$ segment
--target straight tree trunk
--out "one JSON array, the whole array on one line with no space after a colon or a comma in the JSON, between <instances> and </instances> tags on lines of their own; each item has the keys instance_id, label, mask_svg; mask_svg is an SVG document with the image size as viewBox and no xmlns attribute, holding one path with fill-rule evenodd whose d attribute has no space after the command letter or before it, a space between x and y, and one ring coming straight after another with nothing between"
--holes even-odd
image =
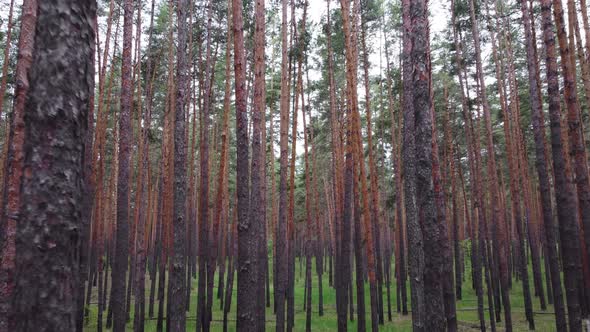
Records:
<instances>
[{"instance_id":1,"label":"straight tree trunk","mask_svg":"<svg viewBox=\"0 0 590 332\"><path fill-rule=\"evenodd\" d=\"M432 177L436 216L439 232L439 255L442 256L441 265L441 276L439 279L441 283L444 306L444 310L446 321L447 331L457 331L457 322L454 283L453 266L453 258L450 246L449 233L447 229L447 212L443 176L441 171L438 142L437 139L436 118L433 98L434 94L432 82L432 74L430 74L429 90L431 99L430 104L431 123L432 131L431 146L432 152L431 156L432 160ZM430 63L430 55L428 55L429 61ZM429 51L429 44L427 47Z\"/></svg>"},{"instance_id":2,"label":"straight tree trunk","mask_svg":"<svg viewBox=\"0 0 590 332\"><path fill-rule=\"evenodd\" d=\"M209 208L209 131L210 123L209 116L211 105L211 95L212 49L211 45L212 1L207 1L206 18L207 22L206 27L206 47L204 81L204 87L202 93L202 104L200 116L200 147L199 151L200 155L200 173L199 214L199 256L198 265L199 263L197 318L196 327L197 331L209 331L209 322L210 308L208 299L210 295L208 284L213 281L207 280L213 275L208 271L212 268L214 273L215 266L211 261L210 256L216 256L212 249L209 253L210 242L209 231L210 227Z\"/></svg>"},{"instance_id":3,"label":"straight tree trunk","mask_svg":"<svg viewBox=\"0 0 590 332\"><path fill-rule=\"evenodd\" d=\"M251 189L248 219L240 222L238 230L238 259L239 263L238 274L238 329L251 329L261 331L265 329L265 304L264 276L259 272L264 272L260 267L264 267L259 248L264 245L260 240L260 234L265 231L264 227L263 200L264 194L262 189L264 178L263 173L264 163L262 159L263 144L262 137L262 127L264 123L264 114L266 102L265 71L265 0L256 0L255 9L254 56L254 103L252 109L252 154L250 172L251 170ZM247 181L243 183L247 185Z\"/></svg>"},{"instance_id":4,"label":"straight tree trunk","mask_svg":"<svg viewBox=\"0 0 590 332\"><path fill-rule=\"evenodd\" d=\"M277 232L275 241L276 243L277 267L275 304L276 316L276 332L282 332L285 330L285 304L288 278L287 265L288 254L287 249L287 236L288 208L287 196L288 176L288 150L289 102L289 62L288 35L287 0L282 0L281 47L282 51L281 74L280 122L280 172L279 195L279 212Z\"/></svg>"},{"instance_id":5,"label":"straight tree trunk","mask_svg":"<svg viewBox=\"0 0 590 332\"><path fill-rule=\"evenodd\" d=\"M21 206L21 186L24 167L25 121L24 123L25 103L30 85L28 73L32 64L35 38L35 27L37 19L37 2L32 0L24 0L23 5L18 50L18 59L15 77L17 84L13 111L8 155L12 157L8 161L8 168L4 171L8 173L6 186L7 198L5 209L6 215L0 247L0 330L5 331L13 330L15 326L14 314L12 304L14 296L15 284L17 280L15 275L16 263L16 240L18 223L17 219ZM4 219L3 214L0 218Z\"/></svg>"},{"instance_id":6,"label":"straight tree trunk","mask_svg":"<svg viewBox=\"0 0 590 332\"><path fill-rule=\"evenodd\" d=\"M465 131L467 146L467 151L471 181L473 183L472 208L473 224L470 220L467 201L465 193L465 183L463 179L463 173L459 172L461 179L465 204L465 213L468 218L468 233L471 241L472 282L476 292L477 300L478 316L480 323L480 329L484 332L486 328L484 312L482 279L481 270L481 257L479 245L477 228L481 213L481 208L479 199L480 183L478 179L480 176L478 164L478 160L479 150L475 147L477 140L474 135L471 115L468 103L469 98L468 93L468 87L466 87L463 78L464 75L462 50L457 30L453 28L453 36L456 53L456 63L459 69L458 76L461 92L462 115L465 122ZM456 22L455 11L457 10L453 1L452 6L452 21ZM460 166L460 160L456 163Z\"/></svg>"},{"instance_id":7,"label":"straight tree trunk","mask_svg":"<svg viewBox=\"0 0 590 332\"><path fill-rule=\"evenodd\" d=\"M443 298L442 271L443 261L440 228L439 223L445 221L437 219L433 178L433 152L432 148L433 132L430 84L429 41L429 35L427 1L415 0L410 3L410 7L412 30L410 34L412 49L410 54L413 71L412 76L412 97L414 116L415 157L416 161L415 169L416 179L416 206L418 213L418 221L422 228L425 261L424 274L425 330L430 331L442 331L446 328L445 307Z\"/></svg>"},{"instance_id":8,"label":"straight tree trunk","mask_svg":"<svg viewBox=\"0 0 590 332\"><path fill-rule=\"evenodd\" d=\"M173 175L174 180L173 203L171 242L170 246L171 260L169 267L168 317L169 328L173 331L182 331L186 330L185 275L186 262L185 258L186 226L186 172L185 128L186 124L186 98L188 91L188 79L189 71L187 55L187 16L188 0L179 0L176 4L177 22L178 26L177 31L178 36L176 76L175 96L174 141Z\"/></svg>"},{"instance_id":9,"label":"straight tree trunk","mask_svg":"<svg viewBox=\"0 0 590 332\"><path fill-rule=\"evenodd\" d=\"M256 246L249 242L254 239L249 236L252 231L249 217L250 209L250 196L249 189L250 177L248 163L249 158L248 141L247 99L246 88L246 70L243 29L242 5L241 1L234 0L232 4L233 16L234 48L234 62L236 109L237 168L237 214L238 232L237 236L238 244L237 268L238 274L238 290L239 294L237 298L237 329L243 329L256 328L256 297L248 298L248 291L243 283L250 286L257 268L248 266L255 257L250 257L251 252L245 250Z\"/></svg>"},{"instance_id":10,"label":"straight tree trunk","mask_svg":"<svg viewBox=\"0 0 590 332\"><path fill-rule=\"evenodd\" d=\"M348 282L350 271L349 261L347 258L350 254L349 240L349 229L344 229L344 210L349 210L345 204L343 207L344 193L344 175L343 146L339 116L337 112L336 87L334 72L334 58L332 46L332 31L330 5L331 1L327 0L327 26L326 33L328 53L328 75L329 89L330 119L332 154L332 173L334 209L333 219L334 233L333 250L335 261L335 270L334 280L336 291L336 302L338 321L338 327L339 331L345 330L347 326L348 300Z\"/></svg>"},{"instance_id":11,"label":"straight tree trunk","mask_svg":"<svg viewBox=\"0 0 590 332\"><path fill-rule=\"evenodd\" d=\"M133 12L133 0L124 0L123 48L121 76L121 110L119 116L119 157L117 195L117 221L114 264L112 276L112 288L111 292L113 319L113 332L124 332L126 321L126 303L125 299L126 289L125 283L127 272L129 249L129 189L131 125L132 89L131 84L131 60Z\"/></svg>"},{"instance_id":12,"label":"straight tree trunk","mask_svg":"<svg viewBox=\"0 0 590 332\"><path fill-rule=\"evenodd\" d=\"M561 58L561 66L564 83L563 87L564 91L564 99L567 110L567 115L569 155L572 160L578 199L579 215L583 229L590 230L590 181L588 177L588 170L586 148L584 143L583 136L580 105L578 100L576 82L576 71L574 53L571 42L568 46L567 35L564 26L564 16L561 2L553 1L553 11ZM573 320L576 320L577 310L570 307L570 299L573 294L573 289L571 289L572 293L568 294L569 285L566 278L566 294L568 302L568 311L570 322L570 329L573 330L578 325L577 321L572 327ZM586 245L586 250L590 249L590 231L584 233L584 238ZM584 292L583 287L576 290L579 292ZM585 297L579 295L580 299ZM573 314L569 312L573 310Z\"/></svg>"},{"instance_id":13,"label":"straight tree trunk","mask_svg":"<svg viewBox=\"0 0 590 332\"><path fill-rule=\"evenodd\" d=\"M293 55L291 68L294 70L292 76L294 85L293 106L291 141L291 153L289 175L289 213L287 229L287 249L288 253L287 258L288 281L286 289L287 291L287 331L291 332L294 326L295 318L294 287L295 289L295 259L297 255L297 231L295 223L295 177L297 153L298 119L298 100L297 81L302 71L302 58L297 57L297 66L295 66L295 58ZM304 37L305 27L305 17L302 21L301 30L297 28L296 4L294 0L290 0L291 10L291 29L292 36L291 43L291 47L298 48L298 34L301 33L302 38Z\"/></svg>"},{"instance_id":14,"label":"straight tree trunk","mask_svg":"<svg viewBox=\"0 0 590 332\"><path fill-rule=\"evenodd\" d=\"M408 261L410 278L412 313L412 323L414 331L426 331L426 318L425 287L424 275L425 269L425 256L422 232L418 217L417 194L416 181L417 177L416 168L416 138L414 134L416 120L414 108L413 64L412 62L413 42L412 36L414 27L411 15L412 4L410 0L402 0L403 36L403 103L404 113L403 124L404 128L403 143L403 163L404 191L408 245L408 252L412 253ZM416 5L424 5L423 2ZM421 9L415 6L416 10Z\"/></svg>"},{"instance_id":15,"label":"straight tree trunk","mask_svg":"<svg viewBox=\"0 0 590 332\"><path fill-rule=\"evenodd\" d=\"M16 250L16 280L13 303L15 331L75 331L77 314L76 306L79 293L79 240L82 223L82 206L71 202L83 201L84 159L88 121L94 86L94 59L96 3L92 1L71 1L59 0L45 2L38 5L31 69L29 74L30 86L25 102L25 109L31 110L24 115L24 153L20 216L17 227ZM58 199L62 195L72 200Z\"/></svg>"},{"instance_id":16,"label":"straight tree trunk","mask_svg":"<svg viewBox=\"0 0 590 332\"><path fill-rule=\"evenodd\" d=\"M554 178L557 213L559 224L560 251L562 256L568 313L569 331L582 331L581 324L578 288L578 277L580 270L580 251L575 196L573 186L569 181L567 175L569 169L566 160L563 135L561 131L561 100L558 79L558 71L556 57L554 26L551 14L551 0L541 0L541 6L543 25L543 36L546 53L547 85L549 100L549 110L551 130L551 140L553 159ZM546 234L549 245L551 242L552 227L546 227ZM560 287L553 287L554 297L559 291ZM562 24L559 29L564 33ZM550 261L551 264L558 264L554 261ZM559 305L556 299L555 306ZM557 285L554 280L552 285ZM556 322L564 324L560 321Z\"/></svg>"}]
</instances>

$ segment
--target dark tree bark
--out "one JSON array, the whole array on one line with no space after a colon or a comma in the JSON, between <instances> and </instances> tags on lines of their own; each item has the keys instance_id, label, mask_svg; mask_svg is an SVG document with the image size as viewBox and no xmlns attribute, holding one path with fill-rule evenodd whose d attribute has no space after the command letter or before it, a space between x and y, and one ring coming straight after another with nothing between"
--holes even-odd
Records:
<instances>
[{"instance_id":1,"label":"dark tree bark","mask_svg":"<svg viewBox=\"0 0 590 332\"><path fill-rule=\"evenodd\" d=\"M551 132L551 141L553 160L554 179L557 213L559 224L560 249L564 272L564 281L568 310L569 331L581 331L581 322L577 283L581 261L575 197L573 185L568 179L567 174L569 167L566 160L563 135L561 129L561 102L558 78L558 71L556 57L554 25L551 15L551 0L541 0L541 7L543 26L543 36L546 54L547 88L549 99L549 109ZM553 227L546 227L546 237L550 245ZM555 300L555 293L559 293L560 287L553 287ZM557 265L556 258L551 264ZM556 307L560 304L555 302ZM552 285L556 285L555 280ZM561 28L563 34L563 26Z\"/></svg>"},{"instance_id":2,"label":"dark tree bark","mask_svg":"<svg viewBox=\"0 0 590 332\"><path fill-rule=\"evenodd\" d=\"M112 297L113 327L114 332L124 332L127 318L125 297L126 287L125 283L127 272L129 248L129 210L128 199L130 191L129 187L131 130L131 109L132 105L131 88L131 72L132 68L131 59L133 12L133 0L124 0L123 48L121 76L121 110L119 116L119 155L117 199L117 222L115 246L115 256L112 277L111 299Z\"/></svg>"},{"instance_id":3,"label":"dark tree bark","mask_svg":"<svg viewBox=\"0 0 590 332\"><path fill-rule=\"evenodd\" d=\"M202 103L200 119L200 173L199 214L199 238L198 249L199 253L198 268L198 293L197 316L196 327L197 331L209 331L209 324L210 308L208 298L210 297L208 284L213 282L208 278L213 276L215 265L210 258L215 256L214 250L209 251L210 246L215 240L210 239L209 196L209 137L211 97L212 48L211 28L212 20L212 1L207 1L207 8L206 41L205 70L203 79L204 87L202 93ZM211 274L209 270L213 270Z\"/></svg>"},{"instance_id":4,"label":"dark tree bark","mask_svg":"<svg viewBox=\"0 0 590 332\"><path fill-rule=\"evenodd\" d=\"M249 185L250 181L248 162L249 158L248 141L247 99L246 88L246 70L243 29L242 5L241 1L233 0L233 9L234 55L234 64L236 107L237 171L237 200L238 250L237 265L238 277L237 320L237 329L256 329L256 297L248 297L252 289L246 289L247 285L251 285L253 275L256 271L255 266L250 266L251 260L256 258L256 253L252 258L246 248L255 248L255 243L249 243L256 237L249 236L253 230L249 219L250 201ZM257 288L252 286L254 293Z\"/></svg>"},{"instance_id":5,"label":"dark tree bark","mask_svg":"<svg viewBox=\"0 0 590 332\"><path fill-rule=\"evenodd\" d=\"M276 244L277 266L276 287L275 291L276 331L281 332L285 331L285 303L288 277L287 272L287 260L288 254L286 249L287 239L288 203L287 198L288 176L288 153L289 99L289 74L288 35L287 0L282 0L281 46L282 50L281 75L280 123L280 172L279 195L279 213L277 231L275 240Z\"/></svg>"},{"instance_id":6,"label":"dark tree bark","mask_svg":"<svg viewBox=\"0 0 590 332\"><path fill-rule=\"evenodd\" d=\"M89 109L93 94L94 78L93 56L95 39L94 22L96 15L96 3L92 1L75 1L55 0L38 4L32 65L29 73L30 87L25 103L24 130L24 162L22 182L20 217L17 227L16 250L16 281L13 304L15 331L75 331L78 292L79 254L79 244L82 220L82 206L75 203L83 200L84 160ZM56 195L70 199L60 199Z\"/></svg>"},{"instance_id":7,"label":"dark tree bark","mask_svg":"<svg viewBox=\"0 0 590 332\"><path fill-rule=\"evenodd\" d=\"M414 116L415 157L416 204L418 221L422 228L425 261L424 270L425 331L440 331L445 330L446 326L442 286L442 271L443 261L440 228L438 223L443 221L437 219L433 179L432 122L430 88L429 35L427 1L415 0L410 3L411 22L412 28L410 35L412 47L411 53L412 75L412 97Z\"/></svg>"},{"instance_id":8,"label":"dark tree bark","mask_svg":"<svg viewBox=\"0 0 590 332\"><path fill-rule=\"evenodd\" d=\"M412 4L410 0L402 0L403 33L403 107L404 111L403 124L404 128L403 143L403 165L404 191L408 245L408 252L412 253L408 260L410 278L412 313L412 323L414 331L425 331L426 325L426 312L424 274L425 270L425 257L422 232L418 217L416 193L416 168L417 162L415 154L416 148L416 138L414 134L416 120L415 119L413 89L413 65L412 61L413 41L412 35L414 26L412 21L411 12ZM417 4L424 6L424 2Z\"/></svg>"},{"instance_id":9,"label":"dark tree bark","mask_svg":"<svg viewBox=\"0 0 590 332\"><path fill-rule=\"evenodd\" d=\"M262 185L264 180L263 171L262 153L263 149L262 132L264 113L266 103L265 70L265 5L264 0L257 0L255 4L254 61L254 103L252 109L252 137L251 182L251 189L248 220L239 220L238 231L238 320L237 325L238 329L263 331L265 327L264 296L264 275L260 274L264 262L260 260L260 246L264 245L260 240L259 234L264 232L263 195ZM246 144L246 153L244 159L248 160ZM244 117L243 124L248 123ZM247 186L248 182L246 180L243 185ZM236 79L236 86L240 83ZM238 154L238 158L243 156ZM242 211L238 211L239 216ZM245 112L242 116L246 116Z\"/></svg>"},{"instance_id":10,"label":"dark tree bark","mask_svg":"<svg viewBox=\"0 0 590 332\"><path fill-rule=\"evenodd\" d=\"M12 307L12 301L14 296L16 259L16 245L17 219L19 214L21 202L21 187L24 163L25 123L24 124L25 103L30 84L28 75L33 59L35 32L35 26L37 19L37 2L32 0L24 0L23 5L18 50L18 58L16 72L16 80L17 84L12 119L12 128L9 143L9 152L8 169L4 170L8 173L6 186L7 198L5 209L6 217L0 214L0 219L5 220L2 238L0 244L0 330L5 331L13 330L15 322Z\"/></svg>"},{"instance_id":11,"label":"dark tree bark","mask_svg":"<svg viewBox=\"0 0 590 332\"><path fill-rule=\"evenodd\" d=\"M434 95L432 79L432 75L430 73L429 88L431 101L430 102L430 108L432 135L431 141L432 157L432 173L433 189L437 221L439 232L439 248L441 276L440 278L442 290L444 306L444 312L446 320L447 331L452 332L457 331L457 321L454 284L453 265L453 261L448 234L447 223L446 200L444 188L444 182L440 162L438 142L437 138L436 117L433 100L432 99Z\"/></svg>"},{"instance_id":12,"label":"dark tree bark","mask_svg":"<svg viewBox=\"0 0 590 332\"><path fill-rule=\"evenodd\" d=\"M186 96L188 92L188 82L189 74L187 54L187 18L188 0L178 0L176 4L178 41L177 48L177 55L175 100L174 141L174 163L173 172L174 176L173 203L171 245L171 259L169 267L168 307L168 323L171 331L184 331L186 327L185 267L186 263L185 256L186 228L186 156L185 141L186 113Z\"/></svg>"}]
</instances>

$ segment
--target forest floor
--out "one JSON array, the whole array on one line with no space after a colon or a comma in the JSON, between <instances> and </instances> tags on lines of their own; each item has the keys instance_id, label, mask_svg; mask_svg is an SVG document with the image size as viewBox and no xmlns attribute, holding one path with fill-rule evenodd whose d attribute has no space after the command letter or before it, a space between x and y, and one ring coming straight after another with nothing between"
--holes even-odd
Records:
<instances>
[{"instance_id":1,"label":"forest floor","mask_svg":"<svg viewBox=\"0 0 590 332\"><path fill-rule=\"evenodd\" d=\"M323 276L323 291L324 313L322 317L318 317L318 281L314 263L312 282L312 331L337 331L336 296L335 289L329 286L327 270ZM459 323L459 331L479 331L479 325L477 314L477 299L474 291L471 286L471 278L470 265L466 264L466 274L462 289L463 300L457 302L457 311ZM383 288L385 324L380 326L380 331L412 331L411 314L404 316L397 312L395 285L391 285L392 322L387 320L387 301L385 284ZM303 308L304 294L305 264L297 261L296 265L295 304L295 326L294 331L305 331L305 324L306 316ZM525 318L524 302L521 283L513 279L511 294L512 318L514 331L528 331L528 325ZM534 317L537 331L544 332L551 332L556 330L552 305L548 305L545 311L540 310L539 297L534 297L533 301ZM197 302L197 281L195 278L192 283L190 310L187 314L187 331L195 331L195 321ZM85 332L96 331L97 307L96 288L94 288ZM211 331L222 331L223 323L223 313L220 309L219 300L215 299L213 305L213 320L211 326ZM235 331L236 287L234 283L232 305L232 310L228 317L228 331ZM266 315L266 331L274 331L275 317L272 312L272 308L267 308ZM156 332L157 302L154 309L156 315L153 319L146 317L145 327L146 332ZM367 329L370 329L370 311L369 288L366 283L365 291L367 314ZM146 276L146 316L147 316L147 302L149 298L149 276ZM484 300L485 306L486 321L489 331L489 319L487 303L487 296ZM132 305L131 319L127 326L127 331L132 331L133 319L133 305ZM350 331L356 331L356 319L353 323L349 321L348 327ZM496 324L498 331L503 331L503 321ZM408 283L408 307L410 310L410 291ZM529 272L531 288L533 284L532 277L532 272ZM218 283L216 279L214 292L216 295ZM106 323L106 310L104 315ZM545 280L542 286L546 286ZM272 291L272 281L270 286ZM547 292L545 288L545 297Z\"/></svg>"}]
</instances>

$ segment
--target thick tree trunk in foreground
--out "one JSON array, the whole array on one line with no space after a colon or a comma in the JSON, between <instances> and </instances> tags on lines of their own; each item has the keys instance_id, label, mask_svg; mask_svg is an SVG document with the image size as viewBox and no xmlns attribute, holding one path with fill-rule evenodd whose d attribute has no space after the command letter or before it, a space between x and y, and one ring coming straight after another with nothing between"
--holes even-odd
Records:
<instances>
[{"instance_id":1,"label":"thick tree trunk in foreground","mask_svg":"<svg viewBox=\"0 0 590 332\"><path fill-rule=\"evenodd\" d=\"M248 287L254 289L246 289L248 285L252 286L251 273L256 273L256 268L251 265L250 259L255 258L256 253L246 249L253 248L251 241L255 239L255 235L249 236L252 231L249 216L250 201L249 187L250 179L248 163L249 158L248 143L248 129L246 83L246 65L245 61L242 8L241 1L233 0L232 6L233 14L235 91L236 99L236 128L237 150L237 200L236 205L237 209L238 251L237 263L238 283L237 312L237 329L256 330L256 299L249 291L255 291L257 287ZM254 258L248 255L253 254Z\"/></svg>"},{"instance_id":2,"label":"thick tree trunk in foreground","mask_svg":"<svg viewBox=\"0 0 590 332\"><path fill-rule=\"evenodd\" d=\"M410 54L413 71L412 76L412 96L414 116L415 120L413 134L415 138L416 178L416 197L418 222L421 226L424 246L424 254L425 260L424 273L425 331L441 331L446 329L445 308L443 299L442 278L443 255L441 245L441 236L438 222L445 222L437 219L433 181L432 122L430 88L429 37L427 2L420 0L413 0L410 7L412 30L410 34L412 49Z\"/></svg>"},{"instance_id":3,"label":"thick tree trunk in foreground","mask_svg":"<svg viewBox=\"0 0 590 332\"><path fill-rule=\"evenodd\" d=\"M402 0L403 32L403 108L404 112L403 123L404 128L403 141L403 165L404 191L408 245L408 252L412 253L408 258L411 292L412 318L413 330L418 332L426 330L426 312L424 275L425 269L425 257L422 230L418 219L416 183L417 176L416 171L417 160L415 155L416 147L414 101L413 66L412 57L414 37L412 38L414 26L412 21L411 12L412 5L410 0ZM421 5L425 7L425 3L419 3L415 10L426 10L418 7Z\"/></svg>"},{"instance_id":4,"label":"thick tree trunk in foreground","mask_svg":"<svg viewBox=\"0 0 590 332\"><path fill-rule=\"evenodd\" d=\"M33 61L29 75L30 89L25 103L26 113L24 119L24 172L21 188L22 202L16 242L16 281L14 304L15 331L75 331L77 300L78 296L79 246L82 206L71 202L83 201L83 163L88 122L87 118L93 93L94 79L93 53L95 40L94 21L96 14L96 3L92 1L74 1L57 0L41 2L38 7ZM59 198L68 196L71 200L64 200Z\"/></svg>"},{"instance_id":5,"label":"thick tree trunk in foreground","mask_svg":"<svg viewBox=\"0 0 590 332\"><path fill-rule=\"evenodd\" d=\"M255 9L254 58L254 104L252 108L252 133L251 190L248 215L248 220L239 221L238 234L238 329L263 331L265 327L264 298L264 276L260 274L264 262L260 260L260 239L259 234L264 231L263 196L262 185L264 180L263 173L262 150L263 152L262 129L266 101L265 82L265 62L264 58L265 50L265 7L264 0L256 0ZM248 120L238 118L238 134L241 124L246 124ZM239 182L238 186L242 185L247 186L248 182ZM244 156L247 162L247 144ZM238 154L240 145L240 136L238 142ZM241 82L236 80L236 86ZM245 112L239 116L246 116ZM239 52L236 45L236 54ZM239 153L238 158L243 157ZM238 65L236 60L236 71Z\"/></svg>"}]
</instances>

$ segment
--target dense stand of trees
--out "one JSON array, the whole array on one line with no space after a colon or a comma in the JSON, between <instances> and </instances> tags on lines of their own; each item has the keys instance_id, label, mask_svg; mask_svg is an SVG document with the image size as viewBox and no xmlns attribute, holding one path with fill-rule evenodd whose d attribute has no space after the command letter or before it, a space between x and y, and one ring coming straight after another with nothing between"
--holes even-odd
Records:
<instances>
[{"instance_id":1,"label":"dense stand of trees","mask_svg":"<svg viewBox=\"0 0 590 332\"><path fill-rule=\"evenodd\" d=\"M1 61L0 100L0 331L126 331L231 330L247 331L315 329L320 322L344 332L353 323L358 331L374 331L405 323L415 331L512 330L539 328L539 312L549 313L552 330L579 332L590 315L590 184L588 152L590 141L590 32L586 0L454 0L431 12L438 2L423 0L343 0L337 1L90 0L4 1L0 19ZM475 310L475 322L463 316L464 310ZM298 323L299 306L303 307L305 323Z\"/></svg>"}]
</instances>

